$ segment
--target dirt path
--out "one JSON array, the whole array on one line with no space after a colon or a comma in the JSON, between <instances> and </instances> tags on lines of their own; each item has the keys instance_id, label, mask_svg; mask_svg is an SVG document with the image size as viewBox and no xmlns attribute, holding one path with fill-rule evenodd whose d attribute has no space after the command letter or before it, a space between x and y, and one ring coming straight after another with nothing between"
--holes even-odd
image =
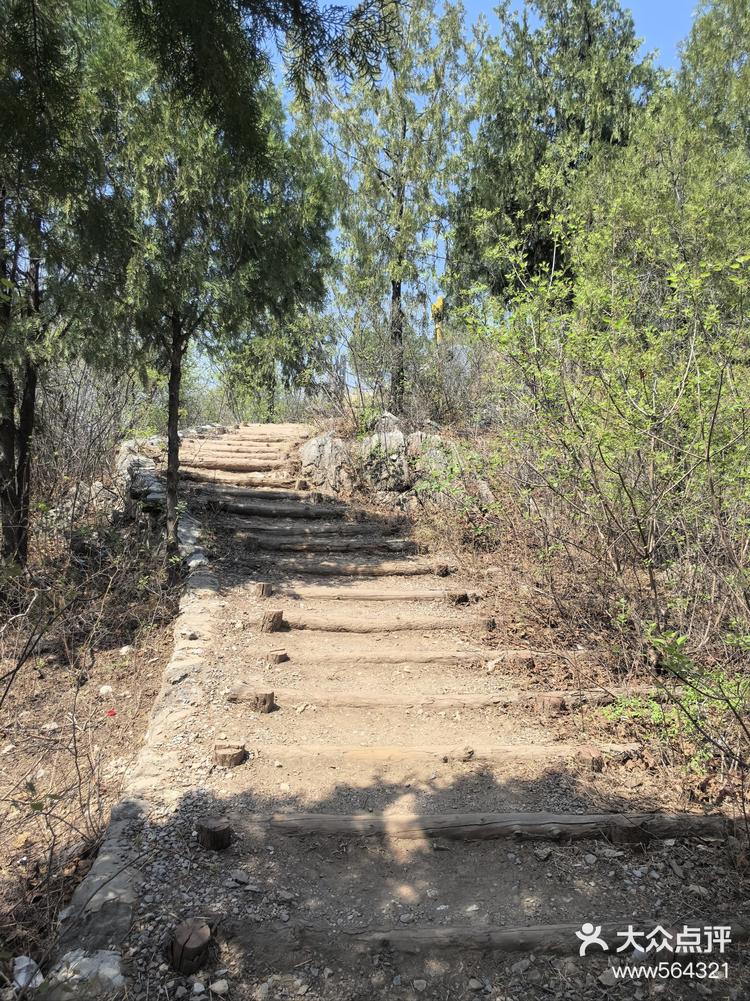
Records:
<instances>
[{"instance_id":1,"label":"dirt path","mask_svg":"<svg viewBox=\"0 0 750 1001\"><path fill-rule=\"evenodd\" d=\"M505 634L481 581L466 579L440 554L415 553L408 524L310 493L297 479L296 450L312 431L301 425L246 426L219 439L187 443L182 453L192 506L214 533L216 587L207 598L205 627L186 639L195 649L169 681L170 723L152 730L151 808L140 835L149 852L128 949L135 996L149 999L212 995L235 998L467 998L746 997L743 962L736 949L681 958L719 962L721 978L641 976L618 983L608 965L631 925L650 962L678 961L662 931L699 927L731 925L735 940L747 929L748 903L725 853L720 824L688 812L675 817L676 789L640 765L640 749L617 739L597 707L611 697L601 688L560 691L558 664L586 662L592 651L531 650ZM164 941L177 921L200 914L210 919L218 951L193 978L179 977L164 964ZM230 818L233 840L225 851L208 851L195 840L199 821L210 816ZM595 947L581 959L576 931L587 922L600 927L611 951ZM227 769L214 763L215 745L246 748L245 761ZM275 711L257 712L256 700L272 693ZM631 946L617 957L645 961ZM278 611L282 628L263 631Z\"/></svg>"}]
</instances>

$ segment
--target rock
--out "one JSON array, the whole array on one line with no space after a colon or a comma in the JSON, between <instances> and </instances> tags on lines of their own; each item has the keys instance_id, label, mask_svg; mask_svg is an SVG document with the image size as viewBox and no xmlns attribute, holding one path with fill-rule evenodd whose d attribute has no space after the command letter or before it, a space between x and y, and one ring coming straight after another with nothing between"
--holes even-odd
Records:
<instances>
[{"instance_id":1,"label":"rock","mask_svg":"<svg viewBox=\"0 0 750 1001\"><path fill-rule=\"evenodd\" d=\"M209 991L213 994L219 997L223 997L227 995L229 991L229 985L227 979L220 979L209 985Z\"/></svg>"},{"instance_id":2,"label":"rock","mask_svg":"<svg viewBox=\"0 0 750 1001\"><path fill-rule=\"evenodd\" d=\"M483 983L479 979L475 978L470 978L468 985L470 990L477 991L483 988Z\"/></svg>"},{"instance_id":3,"label":"rock","mask_svg":"<svg viewBox=\"0 0 750 1001\"><path fill-rule=\"evenodd\" d=\"M552 854L552 849L548 846L544 846L535 849L534 853L537 858L541 861L545 861L549 859Z\"/></svg>"},{"instance_id":4,"label":"rock","mask_svg":"<svg viewBox=\"0 0 750 1001\"><path fill-rule=\"evenodd\" d=\"M188 994L187 988L183 986L179 986L175 992L175 996L178 1001L183 998Z\"/></svg>"},{"instance_id":5,"label":"rock","mask_svg":"<svg viewBox=\"0 0 750 1001\"><path fill-rule=\"evenodd\" d=\"M37 964L32 958L23 955L14 958L12 967L13 981L14 985L20 990L30 988L34 989L40 986L44 979Z\"/></svg>"},{"instance_id":6,"label":"rock","mask_svg":"<svg viewBox=\"0 0 750 1001\"><path fill-rule=\"evenodd\" d=\"M708 889L700 885L694 884L690 884L688 887L688 891L704 898L709 898L710 894Z\"/></svg>"},{"instance_id":7,"label":"rock","mask_svg":"<svg viewBox=\"0 0 750 1001\"><path fill-rule=\"evenodd\" d=\"M590 853L589 853L584 856L584 860L587 865L592 866L596 864L597 860L596 856Z\"/></svg>"},{"instance_id":8,"label":"rock","mask_svg":"<svg viewBox=\"0 0 750 1001\"><path fill-rule=\"evenodd\" d=\"M516 975L520 975L526 972L530 968L531 964L530 960L527 958L523 958L511 966L511 972Z\"/></svg>"},{"instance_id":9,"label":"rock","mask_svg":"<svg viewBox=\"0 0 750 1001\"><path fill-rule=\"evenodd\" d=\"M118 653L120 657L125 657L129 656L133 649L131 645L125 645L119 649Z\"/></svg>"},{"instance_id":10,"label":"rock","mask_svg":"<svg viewBox=\"0 0 750 1001\"><path fill-rule=\"evenodd\" d=\"M334 492L350 492L354 483L354 474L352 462L348 447L342 439L336 437L333 432L328 432L309 440L301 447L299 454L302 475L310 483L318 487L322 487Z\"/></svg>"},{"instance_id":11,"label":"rock","mask_svg":"<svg viewBox=\"0 0 750 1001\"><path fill-rule=\"evenodd\" d=\"M244 870L236 869L231 871L229 875L232 880L237 883L243 885L249 884L251 880L249 875Z\"/></svg>"},{"instance_id":12,"label":"rock","mask_svg":"<svg viewBox=\"0 0 750 1001\"><path fill-rule=\"evenodd\" d=\"M193 984L192 993L195 996L199 996L205 993L206 988L202 982L197 981Z\"/></svg>"},{"instance_id":13,"label":"rock","mask_svg":"<svg viewBox=\"0 0 750 1001\"><path fill-rule=\"evenodd\" d=\"M612 967L610 967L598 977L598 982L605 986L614 986L617 982L617 978Z\"/></svg>"},{"instance_id":14,"label":"rock","mask_svg":"<svg viewBox=\"0 0 750 1001\"><path fill-rule=\"evenodd\" d=\"M377 417L370 426L369 430L376 433L385 433L400 430L400 419L388 411L385 411L378 419Z\"/></svg>"},{"instance_id":15,"label":"rock","mask_svg":"<svg viewBox=\"0 0 750 1001\"><path fill-rule=\"evenodd\" d=\"M113 694L113 689L111 685L102 685L99 689L99 696L103 698L107 698Z\"/></svg>"},{"instance_id":16,"label":"rock","mask_svg":"<svg viewBox=\"0 0 750 1001\"><path fill-rule=\"evenodd\" d=\"M420 993L426 990L427 986L427 981L423 979L415 979L412 985L415 991L420 992Z\"/></svg>"},{"instance_id":17,"label":"rock","mask_svg":"<svg viewBox=\"0 0 750 1001\"><path fill-rule=\"evenodd\" d=\"M89 999L100 993L115 992L125 988L125 978L122 972L120 952L105 950L100 950L89 954L80 948L66 953L51 972L48 979L51 987L59 986L65 990L67 996Z\"/></svg>"}]
</instances>

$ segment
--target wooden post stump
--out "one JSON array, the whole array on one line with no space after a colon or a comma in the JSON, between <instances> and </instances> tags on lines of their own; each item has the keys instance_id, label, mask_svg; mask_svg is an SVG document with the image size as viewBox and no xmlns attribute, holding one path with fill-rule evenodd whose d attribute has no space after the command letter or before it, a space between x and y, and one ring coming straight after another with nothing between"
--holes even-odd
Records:
<instances>
[{"instance_id":1,"label":"wooden post stump","mask_svg":"<svg viewBox=\"0 0 750 1001\"><path fill-rule=\"evenodd\" d=\"M230 821L224 817L207 817L199 820L196 826L198 841L205 848L216 851L224 850L230 846L232 837Z\"/></svg>"},{"instance_id":2,"label":"wooden post stump","mask_svg":"<svg viewBox=\"0 0 750 1001\"><path fill-rule=\"evenodd\" d=\"M182 922L174 931L170 945L169 952L171 964L175 970L186 976L196 973L207 960L211 938L211 930L203 918L191 918Z\"/></svg>"},{"instance_id":3,"label":"wooden post stump","mask_svg":"<svg viewBox=\"0 0 750 1001\"><path fill-rule=\"evenodd\" d=\"M214 746L214 759L217 764L223 767L235 767L243 763L246 757L246 748L244 743L233 742L229 741L217 741Z\"/></svg>"},{"instance_id":4,"label":"wooden post stump","mask_svg":"<svg viewBox=\"0 0 750 1001\"><path fill-rule=\"evenodd\" d=\"M455 592L448 592L448 601L455 605L464 604L468 604L469 600L469 596L467 592L453 591Z\"/></svg>"},{"instance_id":5,"label":"wooden post stump","mask_svg":"<svg viewBox=\"0 0 750 1001\"><path fill-rule=\"evenodd\" d=\"M277 664L289 661L289 657L284 649L277 649L269 651L267 658L268 662L272 664Z\"/></svg>"},{"instance_id":6,"label":"wooden post stump","mask_svg":"<svg viewBox=\"0 0 750 1001\"><path fill-rule=\"evenodd\" d=\"M255 584L254 591L255 597L264 598L270 597L273 593L273 585L268 582L259 582Z\"/></svg>"},{"instance_id":7,"label":"wooden post stump","mask_svg":"<svg viewBox=\"0 0 750 1001\"><path fill-rule=\"evenodd\" d=\"M555 695L543 694L537 694L534 699L535 706L542 715L551 716L562 714L566 709L566 702L564 697Z\"/></svg>"},{"instance_id":8,"label":"wooden post stump","mask_svg":"<svg viewBox=\"0 0 750 1001\"><path fill-rule=\"evenodd\" d=\"M595 772L602 772L604 767L604 759L600 749L593 745L582 745L577 749L575 757L578 763L585 769Z\"/></svg>"},{"instance_id":9,"label":"wooden post stump","mask_svg":"<svg viewBox=\"0 0 750 1001\"><path fill-rule=\"evenodd\" d=\"M269 633L278 631L282 628L283 622L283 610L275 610L264 613L261 621L260 632Z\"/></svg>"},{"instance_id":10,"label":"wooden post stump","mask_svg":"<svg viewBox=\"0 0 750 1001\"><path fill-rule=\"evenodd\" d=\"M275 707L274 696L274 692L256 692L249 700L251 710L264 714L271 713Z\"/></svg>"}]
</instances>

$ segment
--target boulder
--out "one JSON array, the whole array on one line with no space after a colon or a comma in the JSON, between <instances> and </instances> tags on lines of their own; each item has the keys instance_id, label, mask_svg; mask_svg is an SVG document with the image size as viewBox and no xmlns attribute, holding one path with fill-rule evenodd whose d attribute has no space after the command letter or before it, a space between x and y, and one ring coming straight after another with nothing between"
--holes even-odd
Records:
<instances>
[{"instance_id":1,"label":"boulder","mask_svg":"<svg viewBox=\"0 0 750 1001\"><path fill-rule=\"evenodd\" d=\"M302 478L316 486L337 493L349 493L354 485L354 476L350 452L345 442L330 431L307 441L299 451Z\"/></svg>"}]
</instances>

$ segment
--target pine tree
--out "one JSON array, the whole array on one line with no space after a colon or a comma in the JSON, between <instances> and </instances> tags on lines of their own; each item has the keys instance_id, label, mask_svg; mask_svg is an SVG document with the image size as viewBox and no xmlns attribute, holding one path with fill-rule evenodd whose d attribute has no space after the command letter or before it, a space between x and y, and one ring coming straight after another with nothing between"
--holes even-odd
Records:
<instances>
[{"instance_id":1,"label":"pine tree","mask_svg":"<svg viewBox=\"0 0 750 1001\"><path fill-rule=\"evenodd\" d=\"M519 254L532 275L542 269L553 270L564 265L553 219L563 214L571 178L600 150L626 145L639 111L658 81L649 56L640 60L632 16L614 0L527 0L519 16L507 2L499 9L501 32L485 46L473 86L476 136L466 151L466 164L453 205L454 232L451 249L455 286L465 292L476 282L489 286L494 293L502 293L509 282L510 262Z\"/></svg>"},{"instance_id":2,"label":"pine tree","mask_svg":"<svg viewBox=\"0 0 750 1001\"><path fill-rule=\"evenodd\" d=\"M317 123L339 161L343 205L338 228L344 268L338 303L354 331L355 351L371 357L372 378L377 385L388 368L390 406L397 413L403 409L406 384L405 354L420 325L419 312L428 315L428 297L438 277L451 162L456 152L462 122L461 105L468 55L462 38L463 12L459 5L446 4L439 17L431 0L420 0L399 10L398 44L394 45L377 90L361 81L319 102L313 111Z\"/></svg>"},{"instance_id":3,"label":"pine tree","mask_svg":"<svg viewBox=\"0 0 750 1001\"><path fill-rule=\"evenodd\" d=\"M169 371L168 396L167 539L169 559L176 557L180 390L183 360L189 345L196 344L208 352L248 341L303 305L321 300L328 257L327 181L317 164L314 146L303 136L285 137L280 102L271 85L266 83L264 119L266 153L262 166L235 156L226 148L216 127L194 109L153 82L130 108L129 139L120 184L131 193L127 229L132 252L127 268L119 320L125 329L132 325L143 347L156 353L157 364Z\"/></svg>"}]
</instances>

